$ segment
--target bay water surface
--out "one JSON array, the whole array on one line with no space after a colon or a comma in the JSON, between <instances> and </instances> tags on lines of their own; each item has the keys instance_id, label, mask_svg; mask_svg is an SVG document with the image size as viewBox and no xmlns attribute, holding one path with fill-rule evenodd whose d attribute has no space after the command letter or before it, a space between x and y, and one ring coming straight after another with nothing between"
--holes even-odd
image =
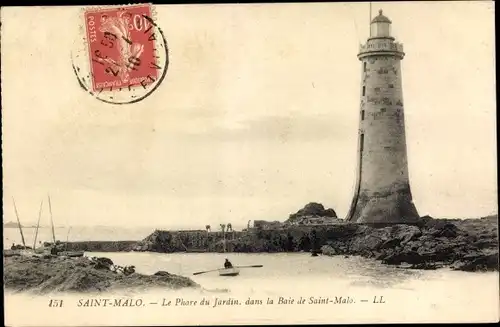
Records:
<instances>
[{"instance_id":1,"label":"bay water surface","mask_svg":"<svg viewBox=\"0 0 500 327\"><path fill-rule=\"evenodd\" d=\"M340 323L413 322L470 322L499 321L499 276L497 272L473 273L454 271L449 269L429 270L412 270L383 265L377 261L351 256L324 256L312 257L307 253L254 254L230 253L178 253L170 254L130 252L126 253L86 253L87 256L102 256L110 258L118 265L134 265L139 273L152 274L160 270L189 277L201 285L201 289L164 290L129 290L104 294L35 296L26 294L6 294L6 321L7 325L54 326L120 325L239 324ZM85 231L72 229L70 240L142 240L150 231L128 231L118 235L105 230L89 229ZM90 299L128 297L142 305L135 307L94 307L80 306ZM193 276L194 272L221 268L226 257L236 266L263 265L263 268L243 268L238 277L220 277L216 271ZM4 242L19 242L16 229L5 229ZM64 299L64 308L48 307L49 299ZM41 240L50 240L50 231L41 228ZM200 306L202 298L210 304ZM43 320L39 314L25 314L29 312L43 313ZM189 301L197 301L196 305L189 305ZM324 303L327 298L333 301Z\"/></svg>"}]
</instances>

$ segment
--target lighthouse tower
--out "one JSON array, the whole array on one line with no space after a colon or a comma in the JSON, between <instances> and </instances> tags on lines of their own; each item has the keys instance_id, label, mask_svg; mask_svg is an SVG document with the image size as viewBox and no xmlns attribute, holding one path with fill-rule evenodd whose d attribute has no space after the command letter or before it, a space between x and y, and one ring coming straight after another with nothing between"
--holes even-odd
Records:
<instances>
[{"instance_id":1,"label":"lighthouse tower","mask_svg":"<svg viewBox=\"0 0 500 327\"><path fill-rule=\"evenodd\" d=\"M357 180L353 200L347 218L349 222L368 223L410 223L418 220L419 216L413 203L409 182L407 152L405 133L401 62L404 56L402 44L395 42L395 38L391 36L391 22L380 10L378 15L371 21L370 36L365 44L360 46L358 57L362 64L361 96L360 107L360 119L358 145Z\"/></svg>"}]
</instances>

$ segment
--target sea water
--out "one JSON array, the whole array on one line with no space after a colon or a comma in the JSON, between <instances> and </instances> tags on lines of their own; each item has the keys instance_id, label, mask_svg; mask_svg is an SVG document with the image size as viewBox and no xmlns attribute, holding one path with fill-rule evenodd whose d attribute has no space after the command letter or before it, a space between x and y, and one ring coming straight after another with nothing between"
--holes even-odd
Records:
<instances>
[{"instance_id":1,"label":"sea water","mask_svg":"<svg viewBox=\"0 0 500 327\"><path fill-rule=\"evenodd\" d=\"M110 257L118 265L135 265L137 273L152 274L160 270L192 278L202 289L168 290L164 289L146 290L135 289L105 294L32 296L25 294L5 294L6 325L50 325L54 326L71 325L129 325L230 324L337 323L414 322L464 322L497 321L499 316L498 272L476 273L453 271L448 269L430 270L412 270L383 265L376 261L353 256L324 256L312 257L307 253L253 254L231 253L178 253L170 254L129 252L131 253L87 253L86 255ZM242 268L239 277L220 277L216 271L193 276L192 273L221 268L226 257L236 266L263 265L263 268ZM130 300L129 304L141 304L118 307L86 306L91 300L105 298ZM48 307L51 300L63 300L63 307ZM117 234L107 236L101 235L100 240L117 239ZM80 232L79 241L87 237ZM36 312L44 315L27 314L27 312ZM142 239L148 234L134 238ZM94 240L98 233L94 229Z\"/></svg>"}]
</instances>

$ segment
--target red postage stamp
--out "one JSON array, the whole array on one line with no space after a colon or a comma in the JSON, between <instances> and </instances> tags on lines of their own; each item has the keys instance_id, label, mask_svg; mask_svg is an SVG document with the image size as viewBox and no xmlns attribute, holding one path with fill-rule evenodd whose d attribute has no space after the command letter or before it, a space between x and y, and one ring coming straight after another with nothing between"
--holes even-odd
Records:
<instances>
[{"instance_id":1,"label":"red postage stamp","mask_svg":"<svg viewBox=\"0 0 500 327\"><path fill-rule=\"evenodd\" d=\"M156 54L156 38L154 24L151 13L151 5L147 4L101 9L94 9L85 11L86 36L88 44L88 57L90 61L91 79L91 89L95 91L105 89L118 89L144 86L155 82L158 78L158 66L156 58L160 58Z\"/></svg>"}]
</instances>

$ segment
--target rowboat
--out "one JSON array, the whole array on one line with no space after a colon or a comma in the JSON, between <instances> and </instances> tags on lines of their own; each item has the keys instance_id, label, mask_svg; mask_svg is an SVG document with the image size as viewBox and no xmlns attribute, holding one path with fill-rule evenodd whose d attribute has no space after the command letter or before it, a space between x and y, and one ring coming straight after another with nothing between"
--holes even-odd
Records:
<instances>
[{"instance_id":1,"label":"rowboat","mask_svg":"<svg viewBox=\"0 0 500 327\"><path fill-rule=\"evenodd\" d=\"M61 251L63 252L59 252L56 254L60 256L73 257L83 257L84 255L84 251Z\"/></svg>"},{"instance_id":2,"label":"rowboat","mask_svg":"<svg viewBox=\"0 0 500 327\"><path fill-rule=\"evenodd\" d=\"M19 250L19 254L22 256L29 257L36 257L40 258L44 257L47 253L42 252L33 250L31 249L26 249L22 250Z\"/></svg>"},{"instance_id":3,"label":"rowboat","mask_svg":"<svg viewBox=\"0 0 500 327\"><path fill-rule=\"evenodd\" d=\"M21 249L23 250L19 250L19 254L22 256L28 256L30 257L35 255L35 252L31 249Z\"/></svg>"},{"instance_id":4,"label":"rowboat","mask_svg":"<svg viewBox=\"0 0 500 327\"><path fill-rule=\"evenodd\" d=\"M240 270L236 268L232 267L234 268L223 268L218 270L219 272L219 276L235 276L239 275Z\"/></svg>"},{"instance_id":5,"label":"rowboat","mask_svg":"<svg viewBox=\"0 0 500 327\"><path fill-rule=\"evenodd\" d=\"M218 271L220 276L235 276L239 275L240 269L237 268L260 268L264 266L262 265L248 265L246 266L240 266L229 268L223 268L210 270L197 272L193 273L193 275L198 275L211 272L215 272Z\"/></svg>"}]
</instances>

